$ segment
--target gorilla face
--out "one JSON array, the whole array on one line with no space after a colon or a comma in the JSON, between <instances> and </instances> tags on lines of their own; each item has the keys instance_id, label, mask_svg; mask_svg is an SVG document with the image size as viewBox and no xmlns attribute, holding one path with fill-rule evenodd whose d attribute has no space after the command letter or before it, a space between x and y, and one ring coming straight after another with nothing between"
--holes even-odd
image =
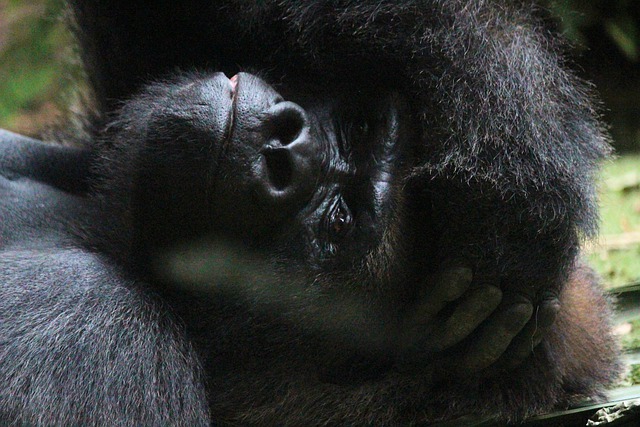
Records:
<instances>
[{"instance_id":1,"label":"gorilla face","mask_svg":"<svg viewBox=\"0 0 640 427\"><path fill-rule=\"evenodd\" d=\"M173 229L186 237L211 233L268 253L283 252L287 260L326 271L360 265L371 252L381 250L387 230L399 221L401 205L398 200L409 137L406 107L399 96L391 94L376 97L359 94L359 102L353 102L352 93L336 98L331 93L325 98L286 100L262 80L249 74L242 73L229 80L223 73L192 80L171 89L172 93L154 100L159 103L148 120L143 143L135 142L141 172L134 178L139 197L144 197L144 201L134 202L135 208L145 210L138 217L153 221L173 222L173 227L148 227L142 239L169 244L176 244L176 236L167 236L167 230ZM192 204L178 202L189 193ZM180 209L181 218L175 213L166 214L174 207ZM169 207L162 203L173 200Z\"/></svg>"},{"instance_id":2,"label":"gorilla face","mask_svg":"<svg viewBox=\"0 0 640 427\"><path fill-rule=\"evenodd\" d=\"M215 202L212 215L220 233L230 229L233 236L273 239L284 234L291 247L287 258L300 259L306 264L316 265L332 258L340 258L340 248L347 248L349 253L364 253L382 237L372 232L385 227L392 210L394 179L402 167L403 143L407 138L407 125L401 122L400 114L404 106L398 97L388 94L379 96L350 94L303 97L288 96L286 100L263 81L249 74L242 73L232 78L233 94L227 98L224 87L222 104L215 107L227 115L226 128L220 132L226 136L219 144L218 163L212 183ZM215 95L209 104L217 105ZM366 245L356 244L366 240Z\"/></svg>"},{"instance_id":3,"label":"gorilla face","mask_svg":"<svg viewBox=\"0 0 640 427\"><path fill-rule=\"evenodd\" d=\"M244 288L248 299L277 300L280 316L315 332L331 335L329 347L336 347L336 339L356 352L362 347L371 348L377 359L387 359L399 328L398 315L410 292L415 291L415 281L406 277L405 271L413 271L403 254L407 239L401 235L404 220L403 179L411 162L411 121L406 101L394 93L377 94L360 91L300 91L296 86L283 88L283 95L257 77L243 72L229 79L223 73L185 76L169 83L156 84L126 106L120 116L130 121L116 122L115 158L129 158L137 165L123 168L136 174L127 178L135 195L130 201L136 235L133 244L141 266L151 265L152 280L188 281L194 277L178 278L159 260L205 237L226 247L242 247L242 258L257 256L249 265L251 286L263 279L273 297L257 296L257 290ZM113 174L114 164L107 159L104 166ZM222 253L205 255L207 264ZM128 198L123 195L106 199L116 201ZM234 282L234 292L243 287ZM141 118L139 111L150 112Z\"/></svg>"}]
</instances>

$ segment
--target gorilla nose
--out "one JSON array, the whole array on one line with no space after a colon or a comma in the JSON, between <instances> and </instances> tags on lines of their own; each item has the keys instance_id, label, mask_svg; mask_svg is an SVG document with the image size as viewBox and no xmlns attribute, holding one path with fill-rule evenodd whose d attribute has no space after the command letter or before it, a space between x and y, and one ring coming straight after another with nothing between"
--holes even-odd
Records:
<instances>
[{"instance_id":1,"label":"gorilla nose","mask_svg":"<svg viewBox=\"0 0 640 427\"><path fill-rule=\"evenodd\" d=\"M265 129L265 143L261 151L262 157L259 172L259 179L263 187L262 196L265 202L279 206L284 203L296 205L309 197L313 191L318 173L318 154L317 149L310 136L309 126L305 111L298 105L291 102L282 101L277 103L268 110L264 123Z\"/></svg>"},{"instance_id":2,"label":"gorilla nose","mask_svg":"<svg viewBox=\"0 0 640 427\"><path fill-rule=\"evenodd\" d=\"M224 155L220 159L216 173L217 178L215 211L216 225L230 233L243 232L247 230L266 230L269 225L281 223L292 216L312 198L320 174L321 150L312 136L311 121L306 111L298 104L285 100L274 88L258 77L245 73L239 73L230 79L226 99L232 104L224 146Z\"/></svg>"}]
</instances>

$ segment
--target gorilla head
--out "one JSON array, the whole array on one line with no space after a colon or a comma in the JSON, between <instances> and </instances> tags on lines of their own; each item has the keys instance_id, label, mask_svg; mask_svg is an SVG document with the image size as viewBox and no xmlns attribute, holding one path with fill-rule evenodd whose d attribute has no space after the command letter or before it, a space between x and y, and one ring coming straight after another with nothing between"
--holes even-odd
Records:
<instances>
[{"instance_id":1,"label":"gorilla head","mask_svg":"<svg viewBox=\"0 0 640 427\"><path fill-rule=\"evenodd\" d=\"M147 220L168 209L182 209L176 218L163 214L154 239L161 239L171 227L179 234L185 219L187 228L197 224L203 228L198 232L211 231L249 240L261 240L264 245L285 233L293 246L290 251L315 264L333 257L342 245L355 249L349 242L359 240L371 233L372 242L379 239L375 232L391 221L394 194L399 183L409 137L408 114L399 96L344 93L340 96L305 97L286 99L259 78L247 73L240 73L229 80L224 74L192 76L152 86L148 93L129 103L121 114L126 134L114 139L124 145L134 139L138 164L135 172L139 196L147 198L137 206L147 210L139 215ZM348 238L354 228L356 217L364 233ZM186 193L192 197L188 204L178 202ZM302 246L315 248L300 252Z\"/></svg>"},{"instance_id":2,"label":"gorilla head","mask_svg":"<svg viewBox=\"0 0 640 427\"><path fill-rule=\"evenodd\" d=\"M200 286L241 294L261 305L277 305L280 317L307 330L333 336L331 348L339 344L355 351L363 347L387 363L396 349L401 316L411 295L423 288L420 268L404 254L410 235L403 235L405 179L411 159L412 119L406 101L396 93L369 93L342 89L339 93L311 93L287 86L286 98L257 76L242 72L229 79L223 73L186 75L148 87L145 92L127 103L109 129L109 144L97 170L99 175L107 177L100 187L109 212L132 212L127 224L113 227L116 241L121 242L123 228L132 230L129 261L152 277L151 281L170 281L169 289L196 279L197 273L176 277L175 262L189 262L189 256L179 252L203 242L219 247L203 254L211 270L211 258L230 257L224 253L232 249L231 263L245 263L254 276L245 274L229 283L206 276ZM373 364L363 375L382 375L379 364ZM122 246L118 243L114 254L122 257Z\"/></svg>"}]
</instances>

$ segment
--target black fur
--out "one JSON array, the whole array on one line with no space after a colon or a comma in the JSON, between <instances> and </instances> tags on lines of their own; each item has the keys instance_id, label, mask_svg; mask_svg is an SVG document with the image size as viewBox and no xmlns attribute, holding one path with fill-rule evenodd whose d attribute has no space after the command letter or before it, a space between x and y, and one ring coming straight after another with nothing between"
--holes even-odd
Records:
<instances>
[{"instance_id":1,"label":"black fur","mask_svg":"<svg viewBox=\"0 0 640 427\"><path fill-rule=\"evenodd\" d=\"M566 70L556 42L525 10L485 1L185 1L150 8L143 2L92 1L69 1L97 110L87 148L62 157L77 160L73 179L38 172L44 161L4 144L0 163L3 218L0 265L0 421L18 424L156 425L259 424L402 424L437 421L471 413L512 421L562 405L576 396L597 397L617 374L616 347L609 331L607 305L588 270L577 261L581 240L595 234L597 222L593 179L597 163L610 152L585 86ZM352 192L350 203L358 225L341 248L304 227L323 215L324 210L304 206L287 216L278 209L258 214L243 192L242 152L217 156L213 121L206 113L218 107L205 88L220 82L207 72L174 74L176 69L195 69L234 73L247 69L257 70L286 99L300 105L323 162L309 198L322 206L329 188L345 166L336 154L335 141L358 110L377 118L379 129L354 156L354 174L364 190ZM436 374L456 354L476 355L473 336L443 353L418 352L417 363L404 370L400 361L410 353L400 344L404 318L436 282L434 277L451 258L473 260L473 288L491 282L501 287L503 303L477 331L480 339L496 318L507 335L513 307L542 307L549 299L561 302L559 317L530 357L510 372L487 368L458 377ZM270 102L272 87L255 83L256 102ZM230 151L250 143L233 140ZM68 169L66 161L53 163L59 171ZM192 268L204 256L206 268ZM54 156L40 147L30 152Z\"/></svg>"}]
</instances>

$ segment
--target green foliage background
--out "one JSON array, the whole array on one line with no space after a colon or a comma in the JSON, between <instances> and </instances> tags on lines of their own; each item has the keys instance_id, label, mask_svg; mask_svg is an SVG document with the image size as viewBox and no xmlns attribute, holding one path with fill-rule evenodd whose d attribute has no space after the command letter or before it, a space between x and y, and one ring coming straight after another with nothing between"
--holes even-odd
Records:
<instances>
[{"instance_id":1,"label":"green foliage background","mask_svg":"<svg viewBox=\"0 0 640 427\"><path fill-rule=\"evenodd\" d=\"M636 0L551 0L549 4L550 9L559 19L565 35L579 45L585 48L589 46L589 33L600 27L606 33L610 40L629 61L636 62L640 59L640 30L638 26L638 13L640 6Z\"/></svg>"},{"instance_id":2,"label":"green foliage background","mask_svg":"<svg viewBox=\"0 0 640 427\"><path fill-rule=\"evenodd\" d=\"M6 128L28 134L37 134L40 128L57 114L56 100L60 100L72 83L65 69L70 63L71 53L71 37L64 24L61 16L62 2L55 0L0 0L0 127Z\"/></svg>"}]
</instances>

